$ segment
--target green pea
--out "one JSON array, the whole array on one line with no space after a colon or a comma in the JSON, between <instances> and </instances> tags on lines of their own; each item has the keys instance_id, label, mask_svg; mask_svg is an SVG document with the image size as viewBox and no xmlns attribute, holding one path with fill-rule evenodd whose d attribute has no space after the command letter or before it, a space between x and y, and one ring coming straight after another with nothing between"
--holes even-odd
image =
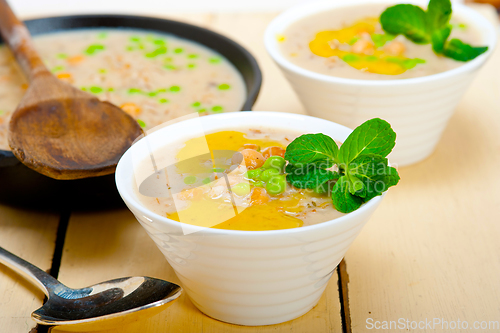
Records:
<instances>
[{"instance_id":1,"label":"green pea","mask_svg":"<svg viewBox=\"0 0 500 333\"><path fill-rule=\"evenodd\" d=\"M252 183L253 186L258 187L265 187L266 183L265 185L265 182L261 181L256 181Z\"/></svg>"},{"instance_id":2,"label":"green pea","mask_svg":"<svg viewBox=\"0 0 500 333\"><path fill-rule=\"evenodd\" d=\"M267 182L266 187L267 192L271 195L278 195L284 192L286 188L286 180L285 175L278 175L273 177ZM268 170L272 170L274 169L270 169Z\"/></svg>"},{"instance_id":3,"label":"green pea","mask_svg":"<svg viewBox=\"0 0 500 333\"><path fill-rule=\"evenodd\" d=\"M144 128L146 127L146 123L143 121L139 119L137 119L137 121L140 127Z\"/></svg>"},{"instance_id":4,"label":"green pea","mask_svg":"<svg viewBox=\"0 0 500 333\"><path fill-rule=\"evenodd\" d=\"M213 64L217 64L221 62L221 59L219 58L213 57L215 58L210 58L209 61L209 63Z\"/></svg>"},{"instance_id":5,"label":"green pea","mask_svg":"<svg viewBox=\"0 0 500 333\"><path fill-rule=\"evenodd\" d=\"M221 112L223 111L223 107L221 106L217 106L219 105L212 107L212 111L215 112Z\"/></svg>"},{"instance_id":6,"label":"green pea","mask_svg":"<svg viewBox=\"0 0 500 333\"><path fill-rule=\"evenodd\" d=\"M62 66L58 66L54 67L51 71L55 73L56 72L64 70L64 67Z\"/></svg>"},{"instance_id":7,"label":"green pea","mask_svg":"<svg viewBox=\"0 0 500 333\"><path fill-rule=\"evenodd\" d=\"M189 64L188 63L187 68L192 69L196 68L196 64L191 64L193 63Z\"/></svg>"},{"instance_id":8,"label":"green pea","mask_svg":"<svg viewBox=\"0 0 500 333\"><path fill-rule=\"evenodd\" d=\"M105 48L105 46L100 44L93 44L95 45L90 45L85 51L86 54L91 55L95 54L96 52L103 51Z\"/></svg>"},{"instance_id":9,"label":"green pea","mask_svg":"<svg viewBox=\"0 0 500 333\"><path fill-rule=\"evenodd\" d=\"M245 183L243 182L235 185L231 188L232 192L239 196L244 196L249 194L251 189L249 183Z\"/></svg>"},{"instance_id":10,"label":"green pea","mask_svg":"<svg viewBox=\"0 0 500 333\"><path fill-rule=\"evenodd\" d=\"M171 86L169 89L170 92L177 92L181 90L182 89L178 86Z\"/></svg>"},{"instance_id":11,"label":"green pea","mask_svg":"<svg viewBox=\"0 0 500 333\"><path fill-rule=\"evenodd\" d=\"M263 170L264 169L258 168L257 169L249 170L247 172L247 178L252 179L256 179L262 174Z\"/></svg>"},{"instance_id":12,"label":"green pea","mask_svg":"<svg viewBox=\"0 0 500 333\"><path fill-rule=\"evenodd\" d=\"M102 92L104 90L101 87L93 86L91 87L90 88L90 92L97 94Z\"/></svg>"},{"instance_id":13,"label":"green pea","mask_svg":"<svg viewBox=\"0 0 500 333\"><path fill-rule=\"evenodd\" d=\"M195 176L188 176L184 178L184 183L190 185L195 183L197 179Z\"/></svg>"},{"instance_id":14,"label":"green pea","mask_svg":"<svg viewBox=\"0 0 500 333\"><path fill-rule=\"evenodd\" d=\"M128 91L129 94L142 93L142 90L140 89L134 88L130 88Z\"/></svg>"},{"instance_id":15,"label":"green pea","mask_svg":"<svg viewBox=\"0 0 500 333\"><path fill-rule=\"evenodd\" d=\"M170 101L168 99L162 98L163 99L159 99L159 103L165 104L163 103L167 103Z\"/></svg>"},{"instance_id":16,"label":"green pea","mask_svg":"<svg viewBox=\"0 0 500 333\"><path fill-rule=\"evenodd\" d=\"M283 157L279 156L270 156L265 162L262 167L268 169L272 168L280 171L284 171L283 170L286 164L286 160Z\"/></svg>"},{"instance_id":17,"label":"green pea","mask_svg":"<svg viewBox=\"0 0 500 333\"><path fill-rule=\"evenodd\" d=\"M164 54L167 52L167 48L165 47L161 47L151 52L146 54L145 56L149 58L153 58L159 55Z\"/></svg>"},{"instance_id":18,"label":"green pea","mask_svg":"<svg viewBox=\"0 0 500 333\"><path fill-rule=\"evenodd\" d=\"M220 84L218 87L219 90L226 90L230 89L230 85L228 84L223 83L225 84Z\"/></svg>"},{"instance_id":19,"label":"green pea","mask_svg":"<svg viewBox=\"0 0 500 333\"><path fill-rule=\"evenodd\" d=\"M263 181L268 182L272 177L277 176L280 174L280 171L276 169L272 168L271 169L267 169L263 170L258 179Z\"/></svg>"},{"instance_id":20,"label":"green pea","mask_svg":"<svg viewBox=\"0 0 500 333\"><path fill-rule=\"evenodd\" d=\"M184 50L181 48L176 48L175 50L174 48L174 53L182 53Z\"/></svg>"},{"instance_id":21,"label":"green pea","mask_svg":"<svg viewBox=\"0 0 500 333\"><path fill-rule=\"evenodd\" d=\"M191 106L193 107L197 107L201 106L201 103L197 101L193 103L192 104Z\"/></svg>"}]
</instances>

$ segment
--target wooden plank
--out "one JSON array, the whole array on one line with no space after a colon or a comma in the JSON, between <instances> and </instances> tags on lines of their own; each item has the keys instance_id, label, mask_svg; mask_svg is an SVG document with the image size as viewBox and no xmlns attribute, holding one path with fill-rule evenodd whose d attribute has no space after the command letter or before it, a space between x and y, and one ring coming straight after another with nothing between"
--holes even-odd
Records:
<instances>
[{"instance_id":1,"label":"wooden plank","mask_svg":"<svg viewBox=\"0 0 500 333\"><path fill-rule=\"evenodd\" d=\"M173 270L141 226L127 209L106 212L88 213L74 213L71 217L66 238L59 278L64 283L72 287L82 287L106 280L123 276L144 275L180 283ZM112 330L102 331L107 333L118 332L127 333L140 332L204 332L208 333L237 332L306 332L313 329L309 332L341 332L340 306L338 294L337 274L333 274L326 291L319 303L313 310L298 319L279 325L252 328L228 324L215 320L204 315L194 306L185 294L176 303L163 312L149 319ZM51 332L60 332L57 328Z\"/></svg>"},{"instance_id":2,"label":"wooden plank","mask_svg":"<svg viewBox=\"0 0 500 333\"><path fill-rule=\"evenodd\" d=\"M54 249L59 218L59 214L27 211L17 208L0 205L0 246L41 268L48 271L51 266ZM29 315L43 304L44 295L41 291L8 268L0 264L0 331L18 333L31 331L36 325Z\"/></svg>"},{"instance_id":3,"label":"wooden plank","mask_svg":"<svg viewBox=\"0 0 500 333\"><path fill-rule=\"evenodd\" d=\"M500 213L500 174L498 170L500 163L500 78L492 73L500 73L500 51L498 47L489 62L481 71L452 118L434 154L428 159L416 165L400 169L401 181L398 186L390 190L385 200L347 253L346 260L350 282L349 289L353 332L374 331L366 321L370 318L374 321L396 321L401 318L416 322L436 319L448 321L449 329L443 324L416 330L420 332L432 332L451 331L471 332L474 321L500 321L500 290L498 286L500 275ZM451 330L451 321L468 321L469 329ZM487 332L500 332L500 325L493 329L480 330ZM487 8L479 7L482 13L493 15ZM390 332L408 332L404 329L395 329Z\"/></svg>"}]
</instances>

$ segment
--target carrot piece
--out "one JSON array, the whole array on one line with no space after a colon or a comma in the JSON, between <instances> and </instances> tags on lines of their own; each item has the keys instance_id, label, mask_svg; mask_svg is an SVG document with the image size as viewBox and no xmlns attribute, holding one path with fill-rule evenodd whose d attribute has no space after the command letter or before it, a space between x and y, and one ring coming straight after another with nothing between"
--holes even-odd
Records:
<instances>
[{"instance_id":1,"label":"carrot piece","mask_svg":"<svg viewBox=\"0 0 500 333\"><path fill-rule=\"evenodd\" d=\"M136 117L134 116L138 116L141 112L142 111L141 108L134 103L128 102L130 103L124 103L119 107L130 115Z\"/></svg>"},{"instance_id":2,"label":"carrot piece","mask_svg":"<svg viewBox=\"0 0 500 333\"><path fill-rule=\"evenodd\" d=\"M69 83L73 83L73 79L71 74L69 73L59 73L58 75L57 73L57 78L58 78L62 80Z\"/></svg>"},{"instance_id":3,"label":"carrot piece","mask_svg":"<svg viewBox=\"0 0 500 333\"><path fill-rule=\"evenodd\" d=\"M75 56L67 58L67 62L73 65L75 65L79 63L85 59L84 56L80 55L76 55L78 56Z\"/></svg>"}]
</instances>

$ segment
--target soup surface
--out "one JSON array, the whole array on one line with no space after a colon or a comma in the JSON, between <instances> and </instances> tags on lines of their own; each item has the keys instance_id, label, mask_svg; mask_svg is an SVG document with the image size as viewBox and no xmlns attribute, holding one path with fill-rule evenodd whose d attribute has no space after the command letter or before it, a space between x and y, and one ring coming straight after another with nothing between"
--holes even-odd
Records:
<instances>
[{"instance_id":1,"label":"soup surface","mask_svg":"<svg viewBox=\"0 0 500 333\"><path fill-rule=\"evenodd\" d=\"M381 27L379 20L380 15L389 5L368 5L347 7L315 14L293 23L281 35L277 36L282 54L292 63L308 70L322 74L351 79L386 80L412 78L430 75L446 71L458 67L464 63L434 53L430 44L419 45L412 42L400 35L396 37L385 33ZM478 32L469 24L457 17L452 17L450 22L453 27L450 38L460 38L463 42L475 45L482 45L482 39Z\"/></svg>"},{"instance_id":2,"label":"soup surface","mask_svg":"<svg viewBox=\"0 0 500 333\"><path fill-rule=\"evenodd\" d=\"M141 126L148 129L167 121L194 112L204 115L229 111L240 111L246 97L244 82L240 74L228 60L211 49L196 43L170 35L154 33L143 30L123 29L87 29L38 36L34 38L35 45L48 68L58 77L83 90L96 95L99 99L109 101L118 106L137 119ZM17 65L10 51L6 46L0 45L0 150L10 150L7 140L7 129L10 117L28 87L27 82Z\"/></svg>"},{"instance_id":3,"label":"soup surface","mask_svg":"<svg viewBox=\"0 0 500 333\"><path fill-rule=\"evenodd\" d=\"M204 137L212 154L201 156L195 164L191 158L177 164L167 172L168 176L162 175L160 181L154 187L168 187L169 191L164 197L145 196L145 192L157 192L152 188L136 187L136 194L145 207L160 215L192 225L234 230L272 230L293 228L325 222L345 215L334 209L330 196L296 188L284 182L284 192L277 194L267 185L274 181L264 177L265 163L271 156L282 156L288 144L301 134L274 130L249 128L229 131L222 131L209 134ZM202 137L178 143L177 160L181 161ZM262 172L260 177L251 176L251 172ZM241 154L244 158L245 164L236 158ZM275 174L277 179L285 176Z\"/></svg>"}]
</instances>

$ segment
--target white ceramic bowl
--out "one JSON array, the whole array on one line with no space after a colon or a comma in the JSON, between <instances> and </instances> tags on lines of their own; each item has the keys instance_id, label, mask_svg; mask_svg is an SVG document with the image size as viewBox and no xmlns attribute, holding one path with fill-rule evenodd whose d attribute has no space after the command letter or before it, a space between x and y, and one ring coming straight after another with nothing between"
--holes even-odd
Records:
<instances>
[{"instance_id":1,"label":"white ceramic bowl","mask_svg":"<svg viewBox=\"0 0 500 333\"><path fill-rule=\"evenodd\" d=\"M291 8L274 19L267 28L264 39L267 51L282 70L310 115L330 120L349 127L354 128L369 119L379 117L389 122L397 134L397 139L395 148L389 157L393 165L403 166L415 163L424 159L432 153L459 101L479 69L491 54L496 44L496 28L477 12L461 4L453 3L453 13L473 24L483 36L483 40L475 44L489 46L488 52L457 68L438 74L417 78L397 80L358 80L334 77L313 72L302 68L290 62L281 54L276 36L283 33L286 28L296 21L319 12L345 7L373 3L389 4L402 3L412 3L425 7L429 1L361 0L339 1L328 1L309 2Z\"/></svg>"},{"instance_id":2,"label":"white ceramic bowl","mask_svg":"<svg viewBox=\"0 0 500 333\"><path fill-rule=\"evenodd\" d=\"M281 323L303 315L316 305L334 270L359 232L382 200L382 196L376 197L355 211L339 218L316 225L293 229L270 231L236 231L207 228L184 236L181 223L153 213L142 205L133 189L134 181L132 155L140 160L149 158L148 151L133 151L141 144L134 144L123 156L117 166L116 181L119 192L126 204L157 245L175 271L191 300L204 313L219 320L240 325L264 325ZM192 137L191 131L200 120L206 132L234 128L247 128L267 126L304 133L324 133L343 142L352 130L326 120L307 116L274 112L239 112L214 115L180 122L148 135L150 142L166 145Z\"/></svg>"}]
</instances>

